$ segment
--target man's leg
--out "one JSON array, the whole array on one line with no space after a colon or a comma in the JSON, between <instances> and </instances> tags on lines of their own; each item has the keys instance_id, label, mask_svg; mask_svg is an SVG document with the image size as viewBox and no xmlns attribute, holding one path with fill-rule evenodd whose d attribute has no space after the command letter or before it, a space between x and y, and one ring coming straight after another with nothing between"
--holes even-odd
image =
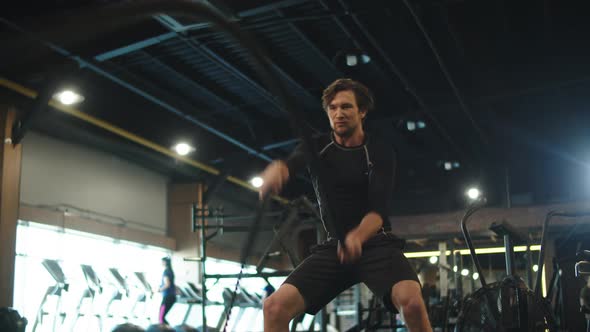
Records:
<instances>
[{"instance_id":1,"label":"man's leg","mask_svg":"<svg viewBox=\"0 0 590 332\"><path fill-rule=\"evenodd\" d=\"M431 332L432 330L428 317L426 308L422 296L420 284L413 280L404 280L397 283L392 287L391 294L392 303L393 303L401 314L410 332Z\"/></svg>"},{"instance_id":2,"label":"man's leg","mask_svg":"<svg viewBox=\"0 0 590 332\"><path fill-rule=\"evenodd\" d=\"M264 332L288 332L289 328L288 324L293 318L305 310L305 306L304 299L297 288L290 284L284 284L263 302L264 326Z\"/></svg>"}]
</instances>

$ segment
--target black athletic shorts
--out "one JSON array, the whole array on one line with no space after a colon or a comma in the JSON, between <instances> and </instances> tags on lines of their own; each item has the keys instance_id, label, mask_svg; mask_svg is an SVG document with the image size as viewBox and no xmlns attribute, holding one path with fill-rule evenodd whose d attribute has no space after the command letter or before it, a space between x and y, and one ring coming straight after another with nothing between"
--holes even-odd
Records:
<instances>
[{"instance_id":1,"label":"black athletic shorts","mask_svg":"<svg viewBox=\"0 0 590 332\"><path fill-rule=\"evenodd\" d=\"M299 265L289 276L284 283L290 284L296 287L304 298L306 309L306 313L314 315L322 308L343 291L358 283L363 282L374 294L383 299L385 306L390 310L397 312L391 300L391 289L397 282L405 280L414 280L419 282L417 275L406 258L403 254L404 240L398 238L390 233L381 233L376 235L363 244L362 256L357 262L350 264L341 264L337 256L337 240L327 241L311 249L312 254Z\"/></svg>"}]
</instances>

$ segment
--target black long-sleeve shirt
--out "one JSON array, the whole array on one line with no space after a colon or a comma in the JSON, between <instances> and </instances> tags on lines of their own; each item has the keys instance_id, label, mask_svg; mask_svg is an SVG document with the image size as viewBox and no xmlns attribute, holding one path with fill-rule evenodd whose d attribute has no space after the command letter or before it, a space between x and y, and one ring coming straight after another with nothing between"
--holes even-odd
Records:
<instances>
[{"instance_id":1,"label":"black long-sleeve shirt","mask_svg":"<svg viewBox=\"0 0 590 332\"><path fill-rule=\"evenodd\" d=\"M311 174L312 180L318 201L322 218L325 222L327 207L332 213L333 221L338 230L333 230L324 222L326 228L329 234L345 234L360 224L364 216L370 212L376 212L382 217L384 230L388 232L391 228L388 218L390 202L393 188L395 165L395 156L392 148L378 142L370 141L367 134L363 144L356 147L345 147L335 142L331 134L327 134L314 138L313 142L319 154L319 158L324 167L325 177L322 181L327 202L323 203L318 192L317 174ZM306 166L304 154L302 145L299 145L286 161L289 172L291 178Z\"/></svg>"}]
</instances>

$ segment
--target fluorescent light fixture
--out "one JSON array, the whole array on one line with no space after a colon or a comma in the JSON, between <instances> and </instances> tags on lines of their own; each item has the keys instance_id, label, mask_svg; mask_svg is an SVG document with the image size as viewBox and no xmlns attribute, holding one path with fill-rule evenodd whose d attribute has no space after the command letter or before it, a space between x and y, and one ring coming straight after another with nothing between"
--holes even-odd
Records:
<instances>
[{"instance_id":1,"label":"fluorescent light fixture","mask_svg":"<svg viewBox=\"0 0 590 332\"><path fill-rule=\"evenodd\" d=\"M466 193L467 197L472 200L477 200L481 195L480 189L473 187L469 189L468 189Z\"/></svg>"},{"instance_id":2,"label":"fluorescent light fixture","mask_svg":"<svg viewBox=\"0 0 590 332\"><path fill-rule=\"evenodd\" d=\"M408 258L427 258L432 256L436 256L440 255L440 251L425 251L421 252L408 252L403 254ZM446 251L448 252L447 255L451 254L450 253L450 251Z\"/></svg>"},{"instance_id":3,"label":"fluorescent light fixture","mask_svg":"<svg viewBox=\"0 0 590 332\"><path fill-rule=\"evenodd\" d=\"M532 270L535 272L537 272L539 267L538 266L537 264L536 264L532 266Z\"/></svg>"},{"instance_id":4,"label":"fluorescent light fixture","mask_svg":"<svg viewBox=\"0 0 590 332\"><path fill-rule=\"evenodd\" d=\"M461 275L464 276L468 276L469 274L469 270L467 269L462 269L461 271Z\"/></svg>"},{"instance_id":5,"label":"fluorescent light fixture","mask_svg":"<svg viewBox=\"0 0 590 332\"><path fill-rule=\"evenodd\" d=\"M250 183L256 188L260 188L263 184L264 182L262 178L258 176L251 178Z\"/></svg>"},{"instance_id":6,"label":"fluorescent light fixture","mask_svg":"<svg viewBox=\"0 0 590 332\"><path fill-rule=\"evenodd\" d=\"M184 142L179 142L181 143L176 144L173 148L174 151L181 156L185 156L195 150L195 148Z\"/></svg>"},{"instance_id":7,"label":"fluorescent light fixture","mask_svg":"<svg viewBox=\"0 0 590 332\"><path fill-rule=\"evenodd\" d=\"M438 261L438 256L432 256L429 258L429 262L432 264L436 264Z\"/></svg>"},{"instance_id":8,"label":"fluorescent light fixture","mask_svg":"<svg viewBox=\"0 0 590 332\"><path fill-rule=\"evenodd\" d=\"M439 251L424 251L422 252L407 252L403 254L408 258L428 258L434 256L438 256L442 253ZM499 254L505 252L505 247L490 247L488 248L479 248L475 249L476 254ZM515 246L514 249L515 252L525 252L527 248L524 246ZM462 249L458 250L460 255L470 255L470 249ZM530 245L530 251L540 251L540 245ZM452 251L448 250L445 253L446 256L450 256Z\"/></svg>"},{"instance_id":9,"label":"fluorescent light fixture","mask_svg":"<svg viewBox=\"0 0 590 332\"><path fill-rule=\"evenodd\" d=\"M339 316L348 316L357 314L359 312L356 310L338 310L337 312L336 310L336 315Z\"/></svg>"},{"instance_id":10,"label":"fluorescent light fixture","mask_svg":"<svg viewBox=\"0 0 590 332\"><path fill-rule=\"evenodd\" d=\"M479 278L479 273L475 272L474 272L472 276L473 280L478 280Z\"/></svg>"},{"instance_id":11,"label":"fluorescent light fixture","mask_svg":"<svg viewBox=\"0 0 590 332\"><path fill-rule=\"evenodd\" d=\"M59 102L65 105L71 105L79 103L83 101L84 97L81 95L71 90L63 90L53 95L55 96L52 96Z\"/></svg>"}]
</instances>

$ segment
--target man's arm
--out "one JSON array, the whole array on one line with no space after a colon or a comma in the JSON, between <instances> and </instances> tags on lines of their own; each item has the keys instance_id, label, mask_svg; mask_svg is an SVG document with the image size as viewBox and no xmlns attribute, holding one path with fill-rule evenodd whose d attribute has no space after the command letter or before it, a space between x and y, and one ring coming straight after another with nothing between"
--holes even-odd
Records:
<instances>
[{"instance_id":1,"label":"man's arm","mask_svg":"<svg viewBox=\"0 0 590 332\"><path fill-rule=\"evenodd\" d=\"M286 160L275 160L268 165L261 175L263 180L263 184L259 190L260 198L264 198L268 194L278 194L281 190L283 186L289 179L302 169L304 168L306 163L302 145L300 143Z\"/></svg>"},{"instance_id":2,"label":"man's arm","mask_svg":"<svg viewBox=\"0 0 590 332\"><path fill-rule=\"evenodd\" d=\"M359 225L348 233L346 237L345 244L346 250L339 249L338 252L341 262L355 261L362 253L362 244L378 232L388 220L389 209L393 188L395 168L395 160L393 150L381 149L375 159L374 166L370 179L368 203L369 205L369 212L364 216Z\"/></svg>"},{"instance_id":3,"label":"man's arm","mask_svg":"<svg viewBox=\"0 0 590 332\"><path fill-rule=\"evenodd\" d=\"M395 168L396 166L394 153L392 147L385 147L378 150L378 153L375 158L375 162L372 177L370 180L368 200L369 210L366 217L371 214L377 214L381 220L381 224L377 230L389 221L388 218L390 211L390 204L393 192Z\"/></svg>"},{"instance_id":4,"label":"man's arm","mask_svg":"<svg viewBox=\"0 0 590 332\"><path fill-rule=\"evenodd\" d=\"M355 228L351 232L355 233L354 236L358 237L361 242L364 243L381 229L383 225L383 219L378 213L371 211L365 215L360 224Z\"/></svg>"}]
</instances>

